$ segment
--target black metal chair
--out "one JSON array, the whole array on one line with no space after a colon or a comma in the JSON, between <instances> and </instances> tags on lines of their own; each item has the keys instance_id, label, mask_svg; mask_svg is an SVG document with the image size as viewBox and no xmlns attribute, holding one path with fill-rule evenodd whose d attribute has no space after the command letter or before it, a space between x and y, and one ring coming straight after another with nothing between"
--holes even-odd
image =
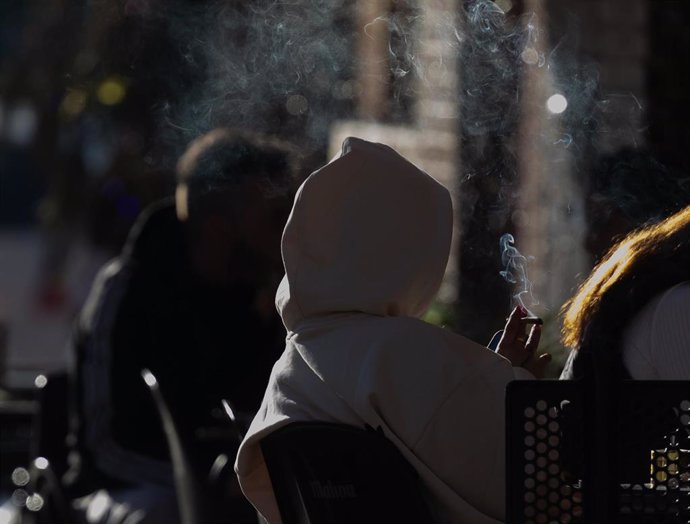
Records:
<instances>
[{"instance_id":1,"label":"black metal chair","mask_svg":"<svg viewBox=\"0 0 690 524\"><path fill-rule=\"evenodd\" d=\"M210 445L209 438L204 438L202 443L194 441L194 436L183 435L167 402L156 378L149 370L145 369L141 373L144 381L150 390L163 426L163 430L169 447L181 520L182 524L257 523L257 514L238 489L234 488L237 483L229 456L234 457L235 451L239 444L238 439L241 435L232 424L232 419L228 418L229 430L221 435L212 435L215 440L221 439L228 452L219 454L215 462L211 465L199 464L196 460L195 448Z\"/></svg>"},{"instance_id":2,"label":"black metal chair","mask_svg":"<svg viewBox=\"0 0 690 524\"><path fill-rule=\"evenodd\" d=\"M690 381L620 381L602 397L602 391L583 381L516 381L509 384L507 398L507 524L573 523L600 524L684 524L690 521Z\"/></svg>"},{"instance_id":3,"label":"black metal chair","mask_svg":"<svg viewBox=\"0 0 690 524\"><path fill-rule=\"evenodd\" d=\"M33 417L30 451L30 463L14 481L17 488L25 493L26 497L21 506L21 522L25 524L38 523L50 523L67 524L77 521L60 479L67 468L68 401L69 391L68 376L66 372L54 372L44 375L37 375L34 382L35 388L35 401L38 407Z\"/></svg>"},{"instance_id":4,"label":"black metal chair","mask_svg":"<svg viewBox=\"0 0 690 524\"><path fill-rule=\"evenodd\" d=\"M304 422L290 424L266 436L260 443L284 524L336 524L369 523L424 524L433 522L416 472L391 441L379 431L361 429L347 425L319 422Z\"/></svg>"}]
</instances>

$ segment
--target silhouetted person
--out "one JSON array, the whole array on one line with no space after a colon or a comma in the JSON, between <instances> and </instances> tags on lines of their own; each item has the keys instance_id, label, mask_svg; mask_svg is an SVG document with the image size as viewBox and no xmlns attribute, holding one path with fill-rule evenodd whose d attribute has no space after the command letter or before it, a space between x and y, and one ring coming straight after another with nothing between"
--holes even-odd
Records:
<instances>
[{"instance_id":1,"label":"silhouetted person","mask_svg":"<svg viewBox=\"0 0 690 524\"><path fill-rule=\"evenodd\" d=\"M282 252L286 272L275 299L288 332L285 350L273 370L262 406L240 448L236 466L243 492L271 524L281 520L259 443L264 436L291 422L317 420L380 428L418 472L443 522L494 524L504 516L504 397L506 384L520 375L533 378L527 368L539 375L548 359L535 356L541 329L535 326L528 337L521 319L526 312L514 310L496 353L466 338L419 320L439 290L448 260L452 230L452 204L447 189L385 145L348 138L339 156L309 177L300 188L283 235Z\"/></svg>"},{"instance_id":2,"label":"silhouetted person","mask_svg":"<svg viewBox=\"0 0 690 524\"><path fill-rule=\"evenodd\" d=\"M76 354L76 444L70 481L72 495L93 493L80 501L83 508L95 506L94 489L105 488L110 498L98 504L108 507L100 521L117 522L139 510L148 522L174 522L177 517L167 445L156 410L140 377L141 368L149 368L158 379L162 391L185 435L193 435L198 428L213 422L212 411L221 407L221 398L229 398L240 411L254 412L259 406L271 368L281 350L284 331L270 301L282 273L280 254L280 235L289 210L293 171L291 151L282 144L260 137L218 128L192 143L179 162L177 196L150 207L140 216L121 255L101 269L79 319L74 342Z\"/></svg>"},{"instance_id":3,"label":"silhouetted person","mask_svg":"<svg viewBox=\"0 0 690 524\"><path fill-rule=\"evenodd\" d=\"M572 351L562 377L568 379L590 376L596 371L600 377L646 379L690 379L690 205L664 220L631 233L611 248L564 307L563 341Z\"/></svg>"}]
</instances>

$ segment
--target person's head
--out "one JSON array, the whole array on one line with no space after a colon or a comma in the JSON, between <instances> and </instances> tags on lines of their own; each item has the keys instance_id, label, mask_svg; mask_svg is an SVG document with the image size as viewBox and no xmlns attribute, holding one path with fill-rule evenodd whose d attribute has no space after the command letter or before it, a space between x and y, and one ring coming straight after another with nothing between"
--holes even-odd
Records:
<instances>
[{"instance_id":1,"label":"person's head","mask_svg":"<svg viewBox=\"0 0 690 524\"><path fill-rule=\"evenodd\" d=\"M296 156L290 145L262 135L220 128L209 132L192 142L180 159L177 166L178 182L175 201L178 219L184 223L188 235L191 257L195 268L203 278L211 282L222 284L254 278L258 272L279 270L281 266L280 257L280 236L289 212L295 181Z\"/></svg>"},{"instance_id":2,"label":"person's head","mask_svg":"<svg viewBox=\"0 0 690 524\"><path fill-rule=\"evenodd\" d=\"M633 230L648 224L654 223L684 207L690 203L690 179L659 163L650 153L643 150L624 148L613 154L604 156L598 159L590 175L590 190L587 202L587 221L588 229L585 244L587 251L597 260L606 253L612 243Z\"/></svg>"},{"instance_id":3,"label":"person's head","mask_svg":"<svg viewBox=\"0 0 690 524\"><path fill-rule=\"evenodd\" d=\"M452 233L452 206L450 194L446 188L388 146L350 137L345 140L340 153L330 162L310 175L301 186L283 235L282 250L286 273L277 294L276 302L287 329L293 329L301 320L320 315L355 311L376 316L400 316L419 317L426 311L440 287L448 260Z\"/></svg>"},{"instance_id":4,"label":"person's head","mask_svg":"<svg viewBox=\"0 0 690 524\"><path fill-rule=\"evenodd\" d=\"M577 292L563 307L562 339L566 347L577 349L582 347L589 327L602 313L606 313L608 318L620 319L621 324L629 320L632 314L657 294L680 282L690 279L690 205L664 220L631 233L611 248L604 258L597 264L589 276L580 286ZM611 332L619 332L620 326L610 325L604 327Z\"/></svg>"}]
</instances>

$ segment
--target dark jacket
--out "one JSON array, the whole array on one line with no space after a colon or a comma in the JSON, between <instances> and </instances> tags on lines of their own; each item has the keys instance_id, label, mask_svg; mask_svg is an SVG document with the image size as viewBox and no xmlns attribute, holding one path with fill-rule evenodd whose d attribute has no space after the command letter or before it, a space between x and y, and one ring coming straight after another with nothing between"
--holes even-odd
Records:
<instances>
[{"instance_id":1,"label":"dark jacket","mask_svg":"<svg viewBox=\"0 0 690 524\"><path fill-rule=\"evenodd\" d=\"M172 482L167 445L155 407L139 373L144 368L150 369L158 379L163 394L184 433L193 437L197 429L213 423L212 411L219 411L221 398L229 398L240 411L253 412L259 407L271 368L281 351L284 334L278 315L264 320L254 309L257 286L248 283L222 288L207 286L191 269L185 235L171 202L164 201L146 210L134 226L121 256L107 264L100 272L79 318L74 345L76 356L75 450L80 458L79 474L81 478L109 479L131 483L146 481L168 484Z\"/></svg>"}]
</instances>

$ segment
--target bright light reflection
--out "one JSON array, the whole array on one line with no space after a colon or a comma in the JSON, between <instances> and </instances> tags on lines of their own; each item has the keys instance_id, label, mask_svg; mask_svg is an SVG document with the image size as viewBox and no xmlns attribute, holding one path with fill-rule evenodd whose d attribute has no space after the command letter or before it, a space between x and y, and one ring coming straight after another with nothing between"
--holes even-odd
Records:
<instances>
[{"instance_id":1,"label":"bright light reflection","mask_svg":"<svg viewBox=\"0 0 690 524\"><path fill-rule=\"evenodd\" d=\"M146 384L150 387L157 385L157 381L155 377L148 369L144 369L141 374Z\"/></svg>"},{"instance_id":2,"label":"bright light reflection","mask_svg":"<svg viewBox=\"0 0 690 524\"><path fill-rule=\"evenodd\" d=\"M568 105L568 101L562 94L558 93L549 97L546 104L547 108L551 113L556 114L560 114L564 112Z\"/></svg>"},{"instance_id":3,"label":"bright light reflection","mask_svg":"<svg viewBox=\"0 0 690 524\"><path fill-rule=\"evenodd\" d=\"M222 404L225 411L230 420L234 422L237 420L234 412L228 401L226 399L222 399Z\"/></svg>"},{"instance_id":4,"label":"bright light reflection","mask_svg":"<svg viewBox=\"0 0 690 524\"><path fill-rule=\"evenodd\" d=\"M34 462L35 467L40 470L44 470L48 468L49 464L49 461L44 457L37 457Z\"/></svg>"},{"instance_id":5,"label":"bright light reflection","mask_svg":"<svg viewBox=\"0 0 690 524\"><path fill-rule=\"evenodd\" d=\"M14 511L8 507L0 506L0 524L9 524L15 521L14 516Z\"/></svg>"},{"instance_id":6,"label":"bright light reflection","mask_svg":"<svg viewBox=\"0 0 690 524\"><path fill-rule=\"evenodd\" d=\"M32 494L34 495L29 496L26 500L26 507L29 511L36 512L40 511L43 507L44 501L43 497L37 493Z\"/></svg>"},{"instance_id":7,"label":"bright light reflection","mask_svg":"<svg viewBox=\"0 0 690 524\"><path fill-rule=\"evenodd\" d=\"M40 389L44 388L47 384L48 380L46 376L42 374L40 374L35 377L34 383L36 387Z\"/></svg>"},{"instance_id":8,"label":"bright light reflection","mask_svg":"<svg viewBox=\"0 0 690 524\"><path fill-rule=\"evenodd\" d=\"M105 514L112 500L105 490L99 490L88 506L86 513L87 522L99 522Z\"/></svg>"}]
</instances>

